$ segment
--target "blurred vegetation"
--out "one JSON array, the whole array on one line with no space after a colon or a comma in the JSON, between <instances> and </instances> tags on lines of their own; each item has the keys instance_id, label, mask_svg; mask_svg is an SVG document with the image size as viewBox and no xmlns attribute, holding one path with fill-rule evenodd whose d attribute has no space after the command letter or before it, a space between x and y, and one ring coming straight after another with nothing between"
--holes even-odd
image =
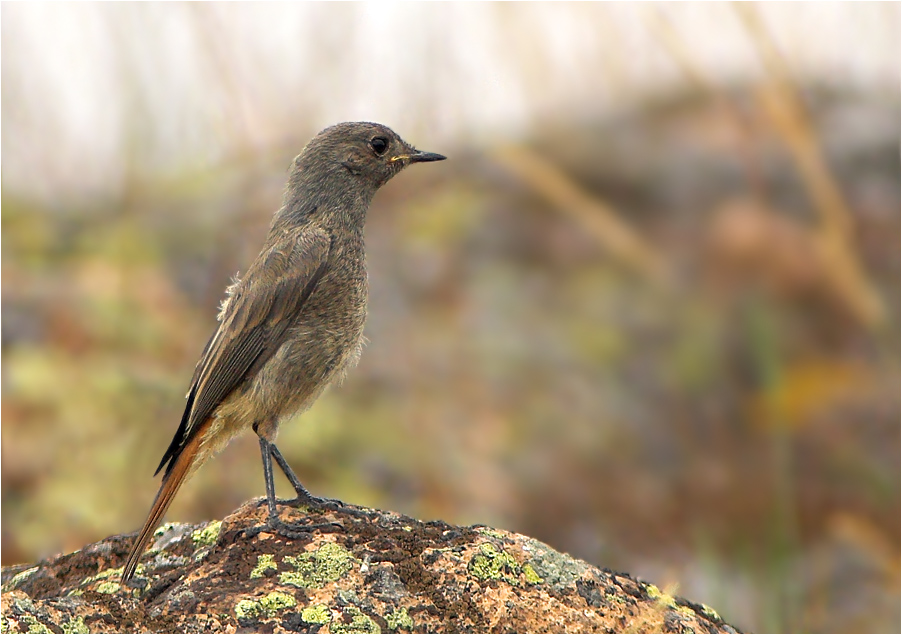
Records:
<instances>
[{"instance_id":1,"label":"blurred vegetation","mask_svg":"<svg viewBox=\"0 0 902 635\"><path fill-rule=\"evenodd\" d=\"M411 169L377 195L366 225L371 293L366 347L359 366L306 414L283 426L279 446L312 492L426 518L500 526L528 534L598 565L631 572L716 607L730 621L752 631L894 631L899 629L900 441L900 133L898 92L894 98L792 81L764 34L756 37L767 81L726 87L705 81L662 21L659 35L688 78L685 89L614 114L551 118L521 139L426 148L453 158L435 169ZM257 254L283 185L286 165L299 148L289 130L285 139L215 165L156 177L131 172L118 196L40 201L4 186L2 200L3 397L2 458L3 564L30 561L140 526L158 485L150 477L178 422L188 382L228 280ZM168 516L185 522L219 517L264 489L256 442L245 436L210 463L179 494Z\"/></svg>"}]
</instances>

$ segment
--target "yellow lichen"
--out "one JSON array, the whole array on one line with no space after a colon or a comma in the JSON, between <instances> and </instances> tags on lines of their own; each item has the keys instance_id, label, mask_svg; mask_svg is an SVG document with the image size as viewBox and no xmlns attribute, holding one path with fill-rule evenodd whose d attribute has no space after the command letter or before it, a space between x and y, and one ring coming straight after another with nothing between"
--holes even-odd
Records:
<instances>
[{"instance_id":1,"label":"yellow lichen","mask_svg":"<svg viewBox=\"0 0 902 635\"><path fill-rule=\"evenodd\" d=\"M120 584L117 582L111 582L107 581L109 582L104 582L98 585L96 589L97 592L105 594L114 594L118 592L120 588Z\"/></svg>"},{"instance_id":2,"label":"yellow lichen","mask_svg":"<svg viewBox=\"0 0 902 635\"><path fill-rule=\"evenodd\" d=\"M83 617L79 616L71 619L62 626L63 632L67 634L85 634L90 633L90 631L84 622Z\"/></svg>"},{"instance_id":3,"label":"yellow lichen","mask_svg":"<svg viewBox=\"0 0 902 635\"><path fill-rule=\"evenodd\" d=\"M473 557L468 566L469 572L475 577L481 580L502 579L512 585L517 585L521 570L520 566L512 555L503 550L498 549L493 543L482 543L479 548L480 553Z\"/></svg>"},{"instance_id":4,"label":"yellow lichen","mask_svg":"<svg viewBox=\"0 0 902 635\"><path fill-rule=\"evenodd\" d=\"M329 622L330 618L330 611L326 605L319 604L317 605L306 607L301 611L301 617L304 622L315 624L325 624Z\"/></svg>"},{"instance_id":5,"label":"yellow lichen","mask_svg":"<svg viewBox=\"0 0 902 635\"><path fill-rule=\"evenodd\" d=\"M344 611L353 618L349 624L342 619L336 619L331 621L329 625L330 633L382 633L379 626L372 618L362 613L357 607L351 606L347 606Z\"/></svg>"},{"instance_id":6,"label":"yellow lichen","mask_svg":"<svg viewBox=\"0 0 902 635\"><path fill-rule=\"evenodd\" d=\"M192 539L196 544L204 546L210 546L215 544L219 536L222 522L220 521L215 521L210 523L205 527L192 532Z\"/></svg>"},{"instance_id":7,"label":"yellow lichen","mask_svg":"<svg viewBox=\"0 0 902 635\"><path fill-rule=\"evenodd\" d=\"M264 554L258 556L256 567L251 571L250 578L253 579L264 577L266 571L271 569L276 570L277 568L272 554Z\"/></svg>"},{"instance_id":8,"label":"yellow lichen","mask_svg":"<svg viewBox=\"0 0 902 635\"><path fill-rule=\"evenodd\" d=\"M713 621L723 621L720 615L712 608L704 604L701 604L702 614L709 619Z\"/></svg>"},{"instance_id":9,"label":"yellow lichen","mask_svg":"<svg viewBox=\"0 0 902 635\"><path fill-rule=\"evenodd\" d=\"M398 630L399 628L403 628L407 630L413 630L414 626L413 619L409 616L406 606L393 611L392 613L385 618L388 625L392 630Z\"/></svg>"},{"instance_id":10,"label":"yellow lichen","mask_svg":"<svg viewBox=\"0 0 902 635\"><path fill-rule=\"evenodd\" d=\"M283 560L294 567L294 571L280 573L279 579L284 584L288 584L302 588L318 588L327 583L336 581L352 569L357 560L347 549L335 543L326 543L316 551L304 553L296 557L288 556Z\"/></svg>"},{"instance_id":11,"label":"yellow lichen","mask_svg":"<svg viewBox=\"0 0 902 635\"><path fill-rule=\"evenodd\" d=\"M7 592L16 588L19 584L23 582L36 572L38 571L39 567L35 566L21 572L10 579L2 588L3 592Z\"/></svg>"},{"instance_id":12,"label":"yellow lichen","mask_svg":"<svg viewBox=\"0 0 902 635\"><path fill-rule=\"evenodd\" d=\"M543 580L529 563L525 563L522 568L522 572L525 579L529 584L538 584L543 582Z\"/></svg>"},{"instance_id":13,"label":"yellow lichen","mask_svg":"<svg viewBox=\"0 0 902 635\"><path fill-rule=\"evenodd\" d=\"M240 619L251 619L261 617L270 617L280 610L286 608L296 606L297 602L294 596L284 593L275 591L259 599L250 599L241 600L236 604L235 611L236 617Z\"/></svg>"}]
</instances>

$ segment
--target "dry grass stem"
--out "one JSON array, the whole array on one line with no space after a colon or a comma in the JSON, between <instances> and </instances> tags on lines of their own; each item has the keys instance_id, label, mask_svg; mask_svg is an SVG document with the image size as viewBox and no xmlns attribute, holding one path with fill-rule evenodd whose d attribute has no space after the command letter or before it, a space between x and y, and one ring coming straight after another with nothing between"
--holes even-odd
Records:
<instances>
[{"instance_id":1,"label":"dry grass stem","mask_svg":"<svg viewBox=\"0 0 902 635\"><path fill-rule=\"evenodd\" d=\"M494 151L493 156L502 165L561 212L575 219L610 252L613 257L657 283L667 283L669 269L659 253L622 220L616 210L606 203L583 189L557 167L528 148L521 146L507 146Z\"/></svg>"}]
</instances>

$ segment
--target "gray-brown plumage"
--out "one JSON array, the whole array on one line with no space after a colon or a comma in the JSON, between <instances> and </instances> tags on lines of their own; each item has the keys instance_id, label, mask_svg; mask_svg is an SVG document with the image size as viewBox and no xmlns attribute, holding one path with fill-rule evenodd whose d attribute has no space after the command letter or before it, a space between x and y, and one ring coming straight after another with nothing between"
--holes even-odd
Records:
<instances>
[{"instance_id":1,"label":"gray-brown plumage","mask_svg":"<svg viewBox=\"0 0 902 635\"><path fill-rule=\"evenodd\" d=\"M366 313L367 291L363 231L366 211L377 190L410 163L443 160L441 155L417 151L386 126L370 123L343 123L328 128L315 137L293 162L282 205L273 220L263 249L242 278L229 287L219 314L219 326L204 349L191 382L181 423L156 472L165 468L162 484L146 521L133 546L123 573L123 583L133 576L140 557L178 489L195 470L241 432L251 429L259 436L271 525L279 529L272 470L273 457L286 474L304 505L324 502L306 491L274 445L280 421L308 408L328 385L354 364L359 356Z\"/></svg>"}]
</instances>

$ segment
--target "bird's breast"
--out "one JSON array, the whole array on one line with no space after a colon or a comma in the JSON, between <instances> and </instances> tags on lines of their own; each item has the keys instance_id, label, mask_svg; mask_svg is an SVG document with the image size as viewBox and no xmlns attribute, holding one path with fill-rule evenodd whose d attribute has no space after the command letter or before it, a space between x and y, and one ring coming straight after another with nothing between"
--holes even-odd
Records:
<instances>
[{"instance_id":1,"label":"bird's breast","mask_svg":"<svg viewBox=\"0 0 902 635\"><path fill-rule=\"evenodd\" d=\"M362 250L355 255L344 253L346 257L329 262L314 289L293 321L283 344L266 364L254 381L252 390L257 400L272 419L280 419L308 408L330 383L341 380L345 374L358 360L362 345L367 302L367 277Z\"/></svg>"},{"instance_id":2,"label":"bird's breast","mask_svg":"<svg viewBox=\"0 0 902 635\"><path fill-rule=\"evenodd\" d=\"M367 298L368 292L365 265L362 256L358 259L347 259L332 264L323 275L296 320L291 338L290 363L298 367L298 371L327 382L347 369L359 356L367 310Z\"/></svg>"}]
</instances>

